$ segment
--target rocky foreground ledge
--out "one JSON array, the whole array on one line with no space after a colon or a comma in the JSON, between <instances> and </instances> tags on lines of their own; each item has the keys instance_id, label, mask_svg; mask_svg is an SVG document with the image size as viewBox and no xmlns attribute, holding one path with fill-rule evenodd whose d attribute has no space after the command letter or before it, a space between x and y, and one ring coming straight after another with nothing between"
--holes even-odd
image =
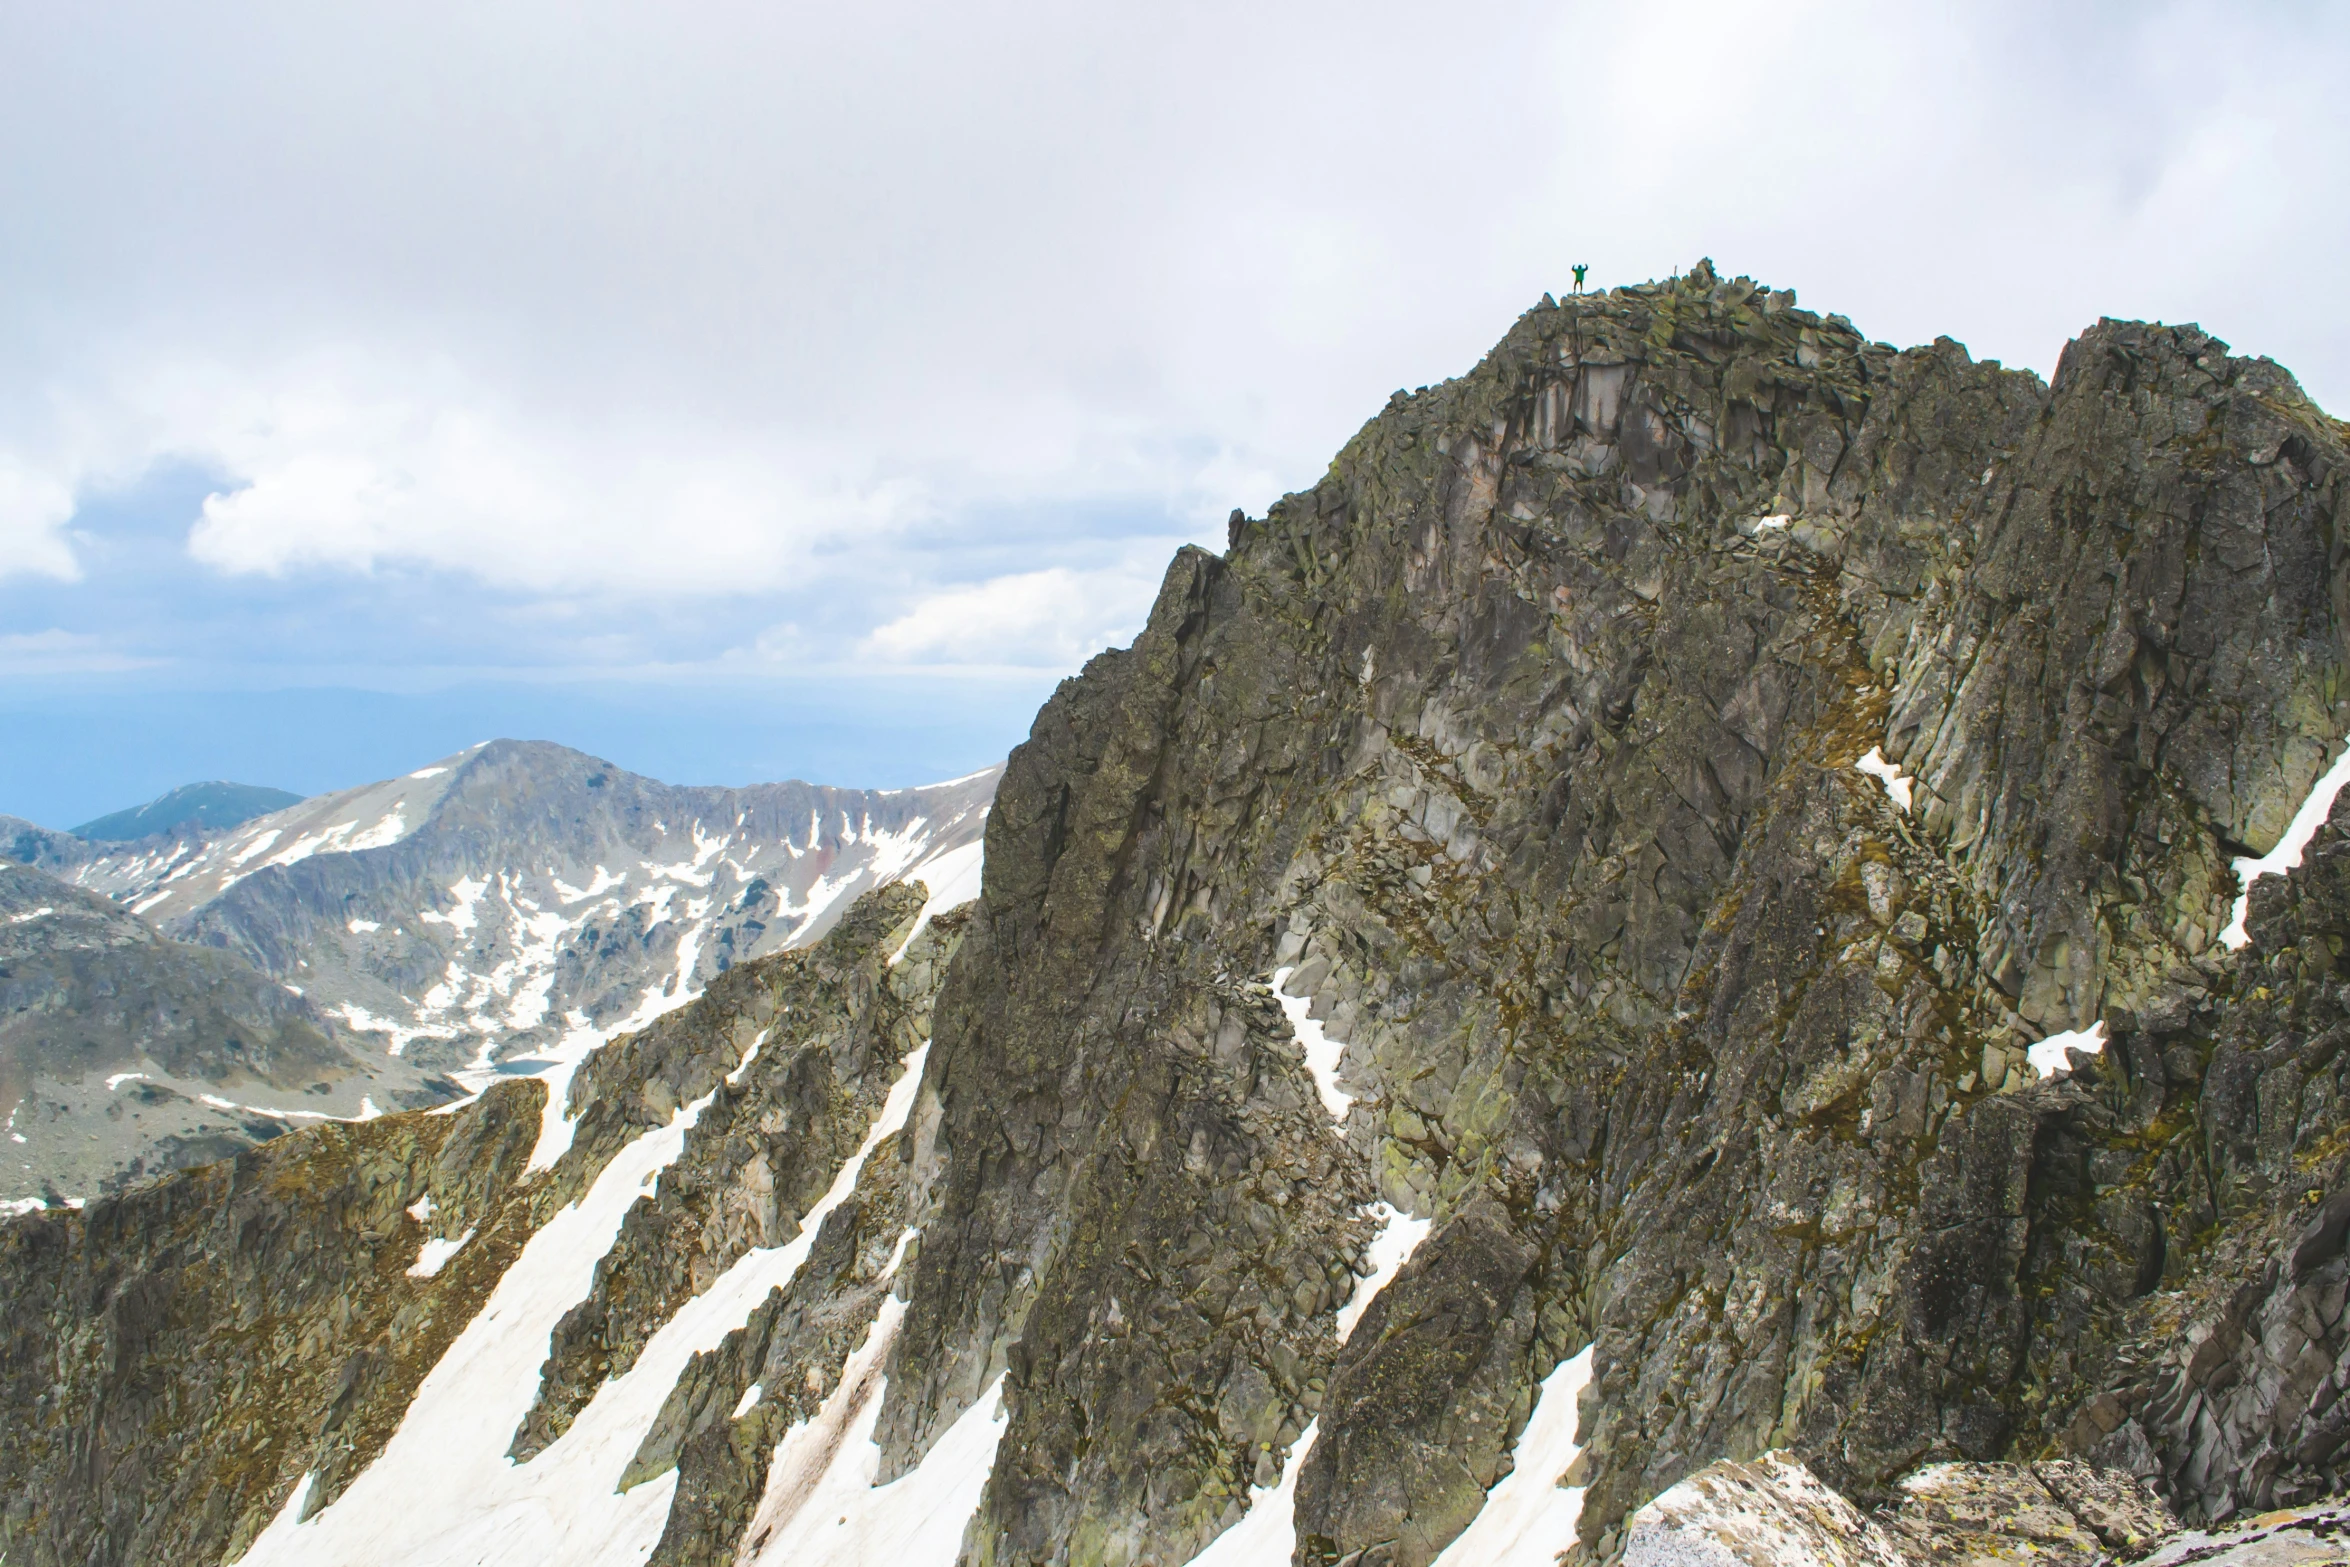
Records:
<instances>
[{"instance_id":1,"label":"rocky foreground ledge","mask_svg":"<svg viewBox=\"0 0 2350 1567\"><path fill-rule=\"evenodd\" d=\"M1792 1455L1777 1449L1752 1462L1718 1461L1670 1488L1634 1516L1624 1552L1624 1567L1971 1567L1994 1562L2069 1567L2143 1561L2150 1567L2208 1563L2228 1567L2293 1567L2297 1564L2350 1561L2350 1504L2340 1501L2267 1513L2211 1528L2184 1528L2158 1496L2128 1473L2074 1462L1936 1464L1903 1479L1899 1503L1866 1516Z\"/></svg>"}]
</instances>

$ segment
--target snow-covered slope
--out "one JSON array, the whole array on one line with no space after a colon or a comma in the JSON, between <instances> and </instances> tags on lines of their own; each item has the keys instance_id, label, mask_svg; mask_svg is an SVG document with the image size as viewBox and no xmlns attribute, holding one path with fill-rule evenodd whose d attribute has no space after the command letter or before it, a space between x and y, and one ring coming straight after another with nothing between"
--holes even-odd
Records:
<instances>
[{"instance_id":1,"label":"snow-covered slope","mask_svg":"<svg viewBox=\"0 0 2350 1567\"><path fill-rule=\"evenodd\" d=\"M343 1026L387 1051L478 1084L501 1067L533 1072L683 1002L735 961L817 938L857 894L936 862L969 878L998 769L928 787L890 791L841 790L788 782L733 789L666 786L550 743L488 742L394 779L305 801L217 835L158 839L97 853L60 873L190 940L227 948L308 996Z\"/></svg>"}]
</instances>

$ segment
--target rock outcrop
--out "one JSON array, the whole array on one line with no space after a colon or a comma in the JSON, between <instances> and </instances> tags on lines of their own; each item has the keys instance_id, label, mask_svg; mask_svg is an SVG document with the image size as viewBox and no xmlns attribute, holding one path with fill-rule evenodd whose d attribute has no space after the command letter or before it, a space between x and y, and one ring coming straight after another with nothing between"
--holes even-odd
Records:
<instances>
[{"instance_id":1,"label":"rock outcrop","mask_svg":"<svg viewBox=\"0 0 2350 1567\"><path fill-rule=\"evenodd\" d=\"M2067 1460L2030 1465L1947 1463L1926 1467L1901 1481L1898 1503L1868 1518L1783 1451L1750 1462L1718 1461L1672 1487L1634 1514L1624 1557L1625 1567L1962 1567L1991 1562L2036 1564L2040 1567L2092 1567L2140 1559L2182 1537L2175 1517L2130 1475ZM2261 1558L2250 1539L2223 1543L2246 1567Z\"/></svg>"},{"instance_id":2,"label":"rock outcrop","mask_svg":"<svg viewBox=\"0 0 2350 1567\"><path fill-rule=\"evenodd\" d=\"M973 1560L1179 1561L1236 1514L1263 1449L1322 1419L1296 1498L1303 1560L1427 1563L1502 1469L1536 1381L1595 1339L1584 1549L1611 1553L1629 1510L1711 1459L1789 1446L1864 1503L1928 1459L1992 1459L2062 1431L2045 1379L2142 1293L2201 1268L2195 1212L2105 1172L2191 1158L2194 1084L2164 1078L2057 1182L2060 1128L2087 1123L2082 1082L2034 1083L2024 1048L2046 1031L2163 1012L2227 984L2228 857L2272 844L2343 733L2339 431L2278 372L2189 329L2105 323L2068 348L2054 383L1972 361L1952 342L1895 354L1772 293L1701 270L1673 282L1534 310L1469 378L1392 401L1310 491L1233 526L1230 554L1179 559L1142 638L1062 689L1008 769L989 828L987 893L941 1003L935 1063L946 1215L928 1231L882 1422L887 1467L901 1468L1004 1367L1013 1422L974 1532ZM1411 1311L1333 1353L1323 1281L1357 1234L1309 1197L1356 1179L1438 1227L1390 1292ZM1247 988L1280 967L1344 1051L1345 1157L1327 1178L1271 1117L1310 1093L1293 1046ZM1853 762L1874 750L1907 773L1908 810ZM1143 1302L1149 1331L1100 1332L1109 1295ZM1249 1278L1218 1277L1235 1223L1249 1226Z\"/></svg>"}]
</instances>

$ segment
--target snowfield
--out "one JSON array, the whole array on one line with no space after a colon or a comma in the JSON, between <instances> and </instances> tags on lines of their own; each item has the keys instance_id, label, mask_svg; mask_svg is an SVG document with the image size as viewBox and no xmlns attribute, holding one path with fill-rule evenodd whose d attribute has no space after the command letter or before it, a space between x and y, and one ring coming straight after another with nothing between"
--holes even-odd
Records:
<instances>
[{"instance_id":1,"label":"snowfield","mask_svg":"<svg viewBox=\"0 0 2350 1567\"><path fill-rule=\"evenodd\" d=\"M712 1095L681 1109L667 1126L641 1136L615 1157L580 1203L562 1212L529 1241L484 1308L429 1374L384 1453L333 1503L307 1522L296 1521L311 1489L308 1477L244 1559L247 1563L372 1564L632 1564L644 1561L658 1541L676 1486L675 1471L621 1493L619 1481L689 1360L742 1326L759 1303L797 1274L828 1214L850 1195L872 1150L906 1122L928 1046L912 1053L862 1144L786 1246L751 1250L654 1334L630 1369L605 1384L557 1441L526 1464L510 1462L504 1451L534 1398L555 1325L593 1287L595 1266L617 1240L623 1215L677 1157ZM435 1271L468 1237L427 1245L412 1273Z\"/></svg>"}]
</instances>

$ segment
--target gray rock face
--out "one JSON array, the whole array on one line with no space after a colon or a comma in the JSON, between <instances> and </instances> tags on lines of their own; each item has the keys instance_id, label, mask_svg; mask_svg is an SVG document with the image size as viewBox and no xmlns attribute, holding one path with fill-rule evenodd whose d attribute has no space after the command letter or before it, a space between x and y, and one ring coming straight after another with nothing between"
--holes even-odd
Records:
<instances>
[{"instance_id":1,"label":"gray rock face","mask_svg":"<svg viewBox=\"0 0 2350 1567\"><path fill-rule=\"evenodd\" d=\"M2189 1518L2215 1520L2309 1502L2340 1490L2350 1416L2339 1395L2350 1382L2350 1324L2342 1316L2350 1269L2343 1238L2350 1229L2350 1063L2341 1058L2350 1018L2335 972L2350 926L2350 800L2314 838L2292 877L2257 882L2250 902L2251 947L2210 989L2126 1018L2084 1104L2058 1124L2040 1163L2065 1206L2120 1214L2149 1207L2160 1228L2142 1223L2155 1288L2076 1352L2045 1356L2055 1434L2066 1448L2159 1481ZM2107 1261L2081 1242L2051 1237L2045 1269L2067 1279Z\"/></svg>"},{"instance_id":2,"label":"gray rock face","mask_svg":"<svg viewBox=\"0 0 2350 1567\"><path fill-rule=\"evenodd\" d=\"M1313 490L1235 524L1230 554L1179 559L1143 637L1060 692L1008 769L989 830L987 892L941 1003L934 1067L945 1211L928 1230L881 1422L886 1469L904 1468L1002 1369L1013 1420L973 1533L973 1560L1182 1560L1252 1476L1253 1409L1279 1444L1316 1409L1323 1424L1297 1498L1305 1558L1426 1563L1498 1466L1537 1378L1596 1337L1585 1548L1610 1553L1630 1508L1711 1459L1788 1444L1864 1501L1930 1458L1996 1458L2044 1426L2033 1368L2073 1352L2151 1282L2197 1268L2158 1198L2095 1180L2059 1202L2047 1145L2089 1102L2081 1083L2030 1084L2022 1048L2042 1031L2212 986L2233 850L2272 841L2343 729L2337 547L2342 437L2278 372L2189 330L2104 323L2068 349L2054 385L1970 360L1951 342L1897 355L1744 283L1698 274L1531 312L1471 377L1390 403ZM1251 1223L1255 1290L1186 1295L1152 1264L1226 1218L1239 1176L1275 1181L1300 1155L1267 1115L1304 1093L1291 1043L1232 992L1284 964L1346 1051L1343 1169L1440 1226L1478 1225L1477 1262L1426 1276L1458 1334L1382 1334L1337 1358L1291 1286L1352 1243L1339 1215L1290 1199ZM1193 1326L1108 1338L1093 1315L1110 1292ZM1915 778L1910 812L1851 764L1876 746ZM2184 1125L2169 1097L2113 1142L2159 1141ZM2085 1260L2063 1309L2039 1305L2067 1245ZM1145 1383L1190 1390L1143 1406L1113 1390ZM1191 1149L1233 1150L1205 1181ZM1209 1092L1227 1061L1246 1097ZM1095 1421L1121 1412L1114 1460Z\"/></svg>"},{"instance_id":3,"label":"gray rock face","mask_svg":"<svg viewBox=\"0 0 2350 1567\"><path fill-rule=\"evenodd\" d=\"M0 1200L14 1204L88 1197L142 1177L210 1162L304 1124L434 1103L459 1095L456 1086L344 1040L310 1002L225 952L173 940L111 902L23 866L0 862L0 1106Z\"/></svg>"}]
</instances>

